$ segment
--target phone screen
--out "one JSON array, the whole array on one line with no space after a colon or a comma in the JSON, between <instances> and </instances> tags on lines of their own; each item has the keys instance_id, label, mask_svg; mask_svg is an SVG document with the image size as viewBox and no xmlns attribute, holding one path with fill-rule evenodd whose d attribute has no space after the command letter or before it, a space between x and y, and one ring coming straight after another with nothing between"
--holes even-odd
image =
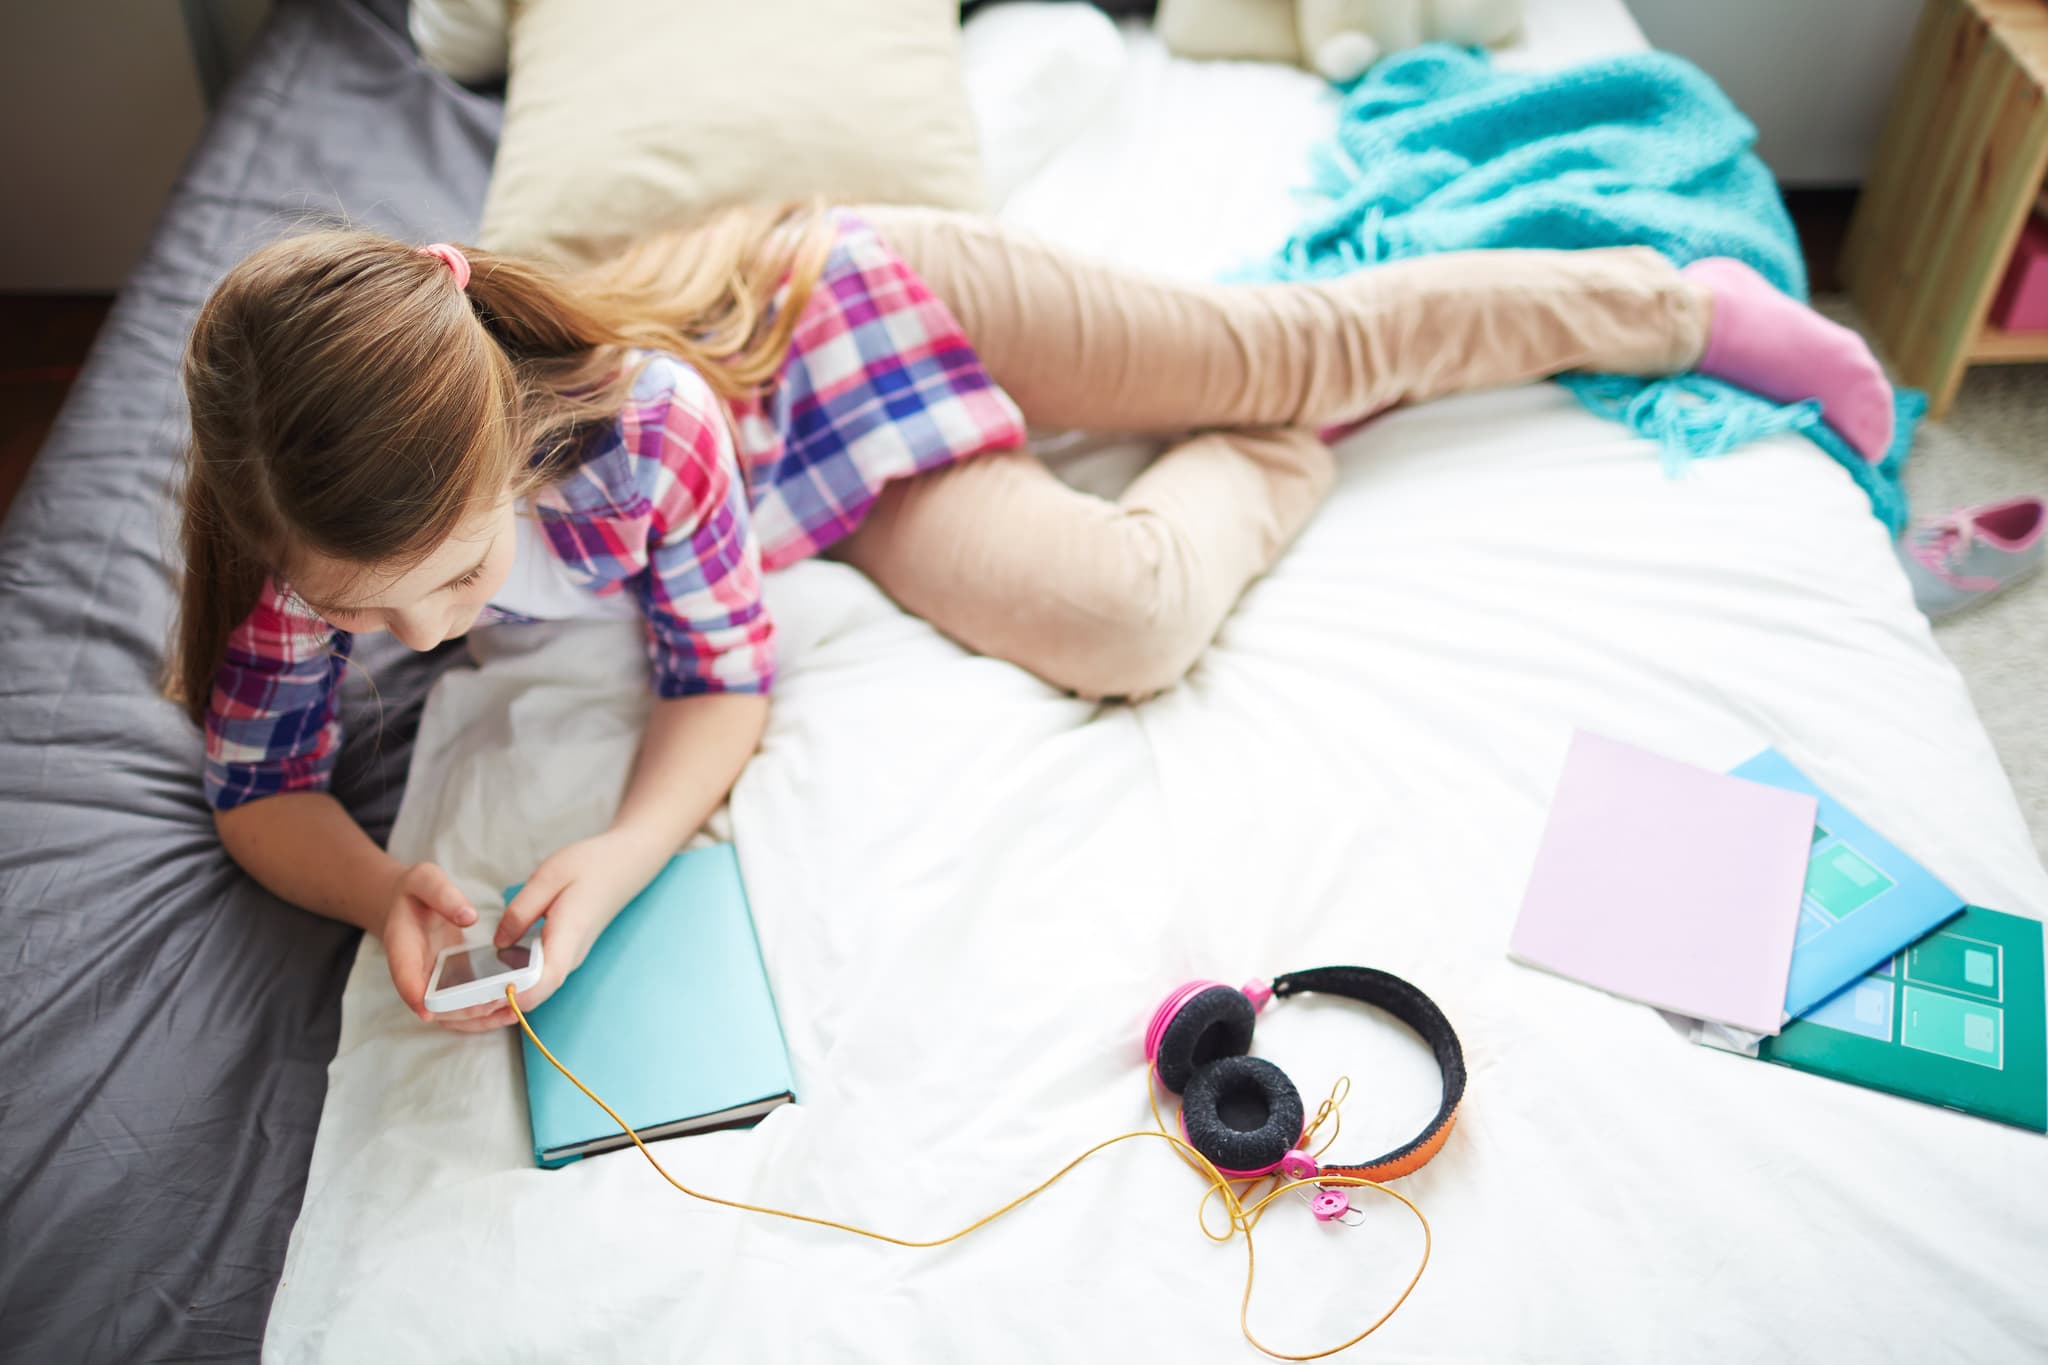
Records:
<instances>
[{"instance_id":1,"label":"phone screen","mask_svg":"<svg viewBox=\"0 0 2048 1365\"><path fill-rule=\"evenodd\" d=\"M464 985L496 976L507 975L525 969L531 963L531 948L528 944L518 943L501 950L489 944L477 945L463 952L453 954L443 960L437 986L442 989Z\"/></svg>"}]
</instances>

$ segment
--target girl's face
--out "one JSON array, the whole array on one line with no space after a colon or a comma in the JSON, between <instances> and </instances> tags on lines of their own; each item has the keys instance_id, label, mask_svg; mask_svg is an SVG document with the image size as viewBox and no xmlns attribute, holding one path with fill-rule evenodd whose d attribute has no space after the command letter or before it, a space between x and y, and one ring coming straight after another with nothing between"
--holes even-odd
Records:
<instances>
[{"instance_id":1,"label":"girl's face","mask_svg":"<svg viewBox=\"0 0 2048 1365\"><path fill-rule=\"evenodd\" d=\"M354 634L388 630L411 650L425 651L467 632L491 597L503 587L514 563L515 545L513 502L509 495L492 508L469 517L425 559L385 572L308 552L294 568L291 585L300 598L331 625Z\"/></svg>"}]
</instances>

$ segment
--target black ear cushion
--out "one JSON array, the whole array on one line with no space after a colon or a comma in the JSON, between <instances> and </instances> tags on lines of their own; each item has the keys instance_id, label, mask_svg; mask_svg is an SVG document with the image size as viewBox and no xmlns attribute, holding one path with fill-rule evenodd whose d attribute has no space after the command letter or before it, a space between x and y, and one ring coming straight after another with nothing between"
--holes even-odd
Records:
<instances>
[{"instance_id":1,"label":"black ear cushion","mask_svg":"<svg viewBox=\"0 0 2048 1365\"><path fill-rule=\"evenodd\" d=\"M1163 1034L1155 1059L1159 1080L1169 1091L1180 1093L1198 1068L1218 1059L1247 1053L1252 1043L1256 1011L1243 992L1224 986L1211 986L1196 995L1180 1008Z\"/></svg>"},{"instance_id":2,"label":"black ear cushion","mask_svg":"<svg viewBox=\"0 0 2048 1365\"><path fill-rule=\"evenodd\" d=\"M1189 1143L1223 1171L1258 1171L1278 1163L1300 1139L1304 1123L1304 1107L1295 1086L1277 1066L1261 1058L1234 1055L1201 1067L1188 1083L1183 1096L1182 1119Z\"/></svg>"}]
</instances>

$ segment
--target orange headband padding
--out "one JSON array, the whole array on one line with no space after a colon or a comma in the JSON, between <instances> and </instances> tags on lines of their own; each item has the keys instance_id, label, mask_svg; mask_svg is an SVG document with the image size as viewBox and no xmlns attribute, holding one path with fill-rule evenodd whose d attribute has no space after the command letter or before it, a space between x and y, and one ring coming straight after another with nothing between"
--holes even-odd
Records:
<instances>
[{"instance_id":1,"label":"orange headband padding","mask_svg":"<svg viewBox=\"0 0 2048 1365\"><path fill-rule=\"evenodd\" d=\"M1426 994L1405 980L1375 969L1352 966L1332 966L1284 974L1272 980L1273 994L1283 998L1303 991L1339 995L1386 1010L1417 1033L1432 1048L1442 1077L1443 1092L1439 1110L1415 1140L1362 1164L1323 1163L1321 1169L1330 1174L1355 1176L1382 1182L1414 1173L1436 1155L1449 1135L1466 1087L1466 1070L1460 1042L1446 1015Z\"/></svg>"},{"instance_id":2,"label":"orange headband padding","mask_svg":"<svg viewBox=\"0 0 2048 1365\"><path fill-rule=\"evenodd\" d=\"M1382 1183L1408 1175L1418 1170L1437 1154L1447 1138L1455 1121L1455 1110L1432 1133L1387 1158L1366 1166L1322 1165L1323 1173L1358 1177Z\"/></svg>"}]
</instances>

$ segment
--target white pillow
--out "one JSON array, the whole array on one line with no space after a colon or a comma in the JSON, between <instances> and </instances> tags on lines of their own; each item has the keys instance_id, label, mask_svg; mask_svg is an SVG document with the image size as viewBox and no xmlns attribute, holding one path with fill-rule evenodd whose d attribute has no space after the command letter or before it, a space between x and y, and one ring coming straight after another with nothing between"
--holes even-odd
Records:
<instances>
[{"instance_id":1,"label":"white pillow","mask_svg":"<svg viewBox=\"0 0 2048 1365\"><path fill-rule=\"evenodd\" d=\"M1124 40L1111 19L1094 5L1019 0L980 8L962 27L961 62L971 113L978 132L989 204L996 208L1085 129L1113 101L1125 73L1127 55Z\"/></svg>"},{"instance_id":2,"label":"white pillow","mask_svg":"<svg viewBox=\"0 0 2048 1365\"><path fill-rule=\"evenodd\" d=\"M490 81L504 75L508 69L510 0L412 0L408 17L408 30L425 61L458 81L474 84Z\"/></svg>"}]
</instances>

